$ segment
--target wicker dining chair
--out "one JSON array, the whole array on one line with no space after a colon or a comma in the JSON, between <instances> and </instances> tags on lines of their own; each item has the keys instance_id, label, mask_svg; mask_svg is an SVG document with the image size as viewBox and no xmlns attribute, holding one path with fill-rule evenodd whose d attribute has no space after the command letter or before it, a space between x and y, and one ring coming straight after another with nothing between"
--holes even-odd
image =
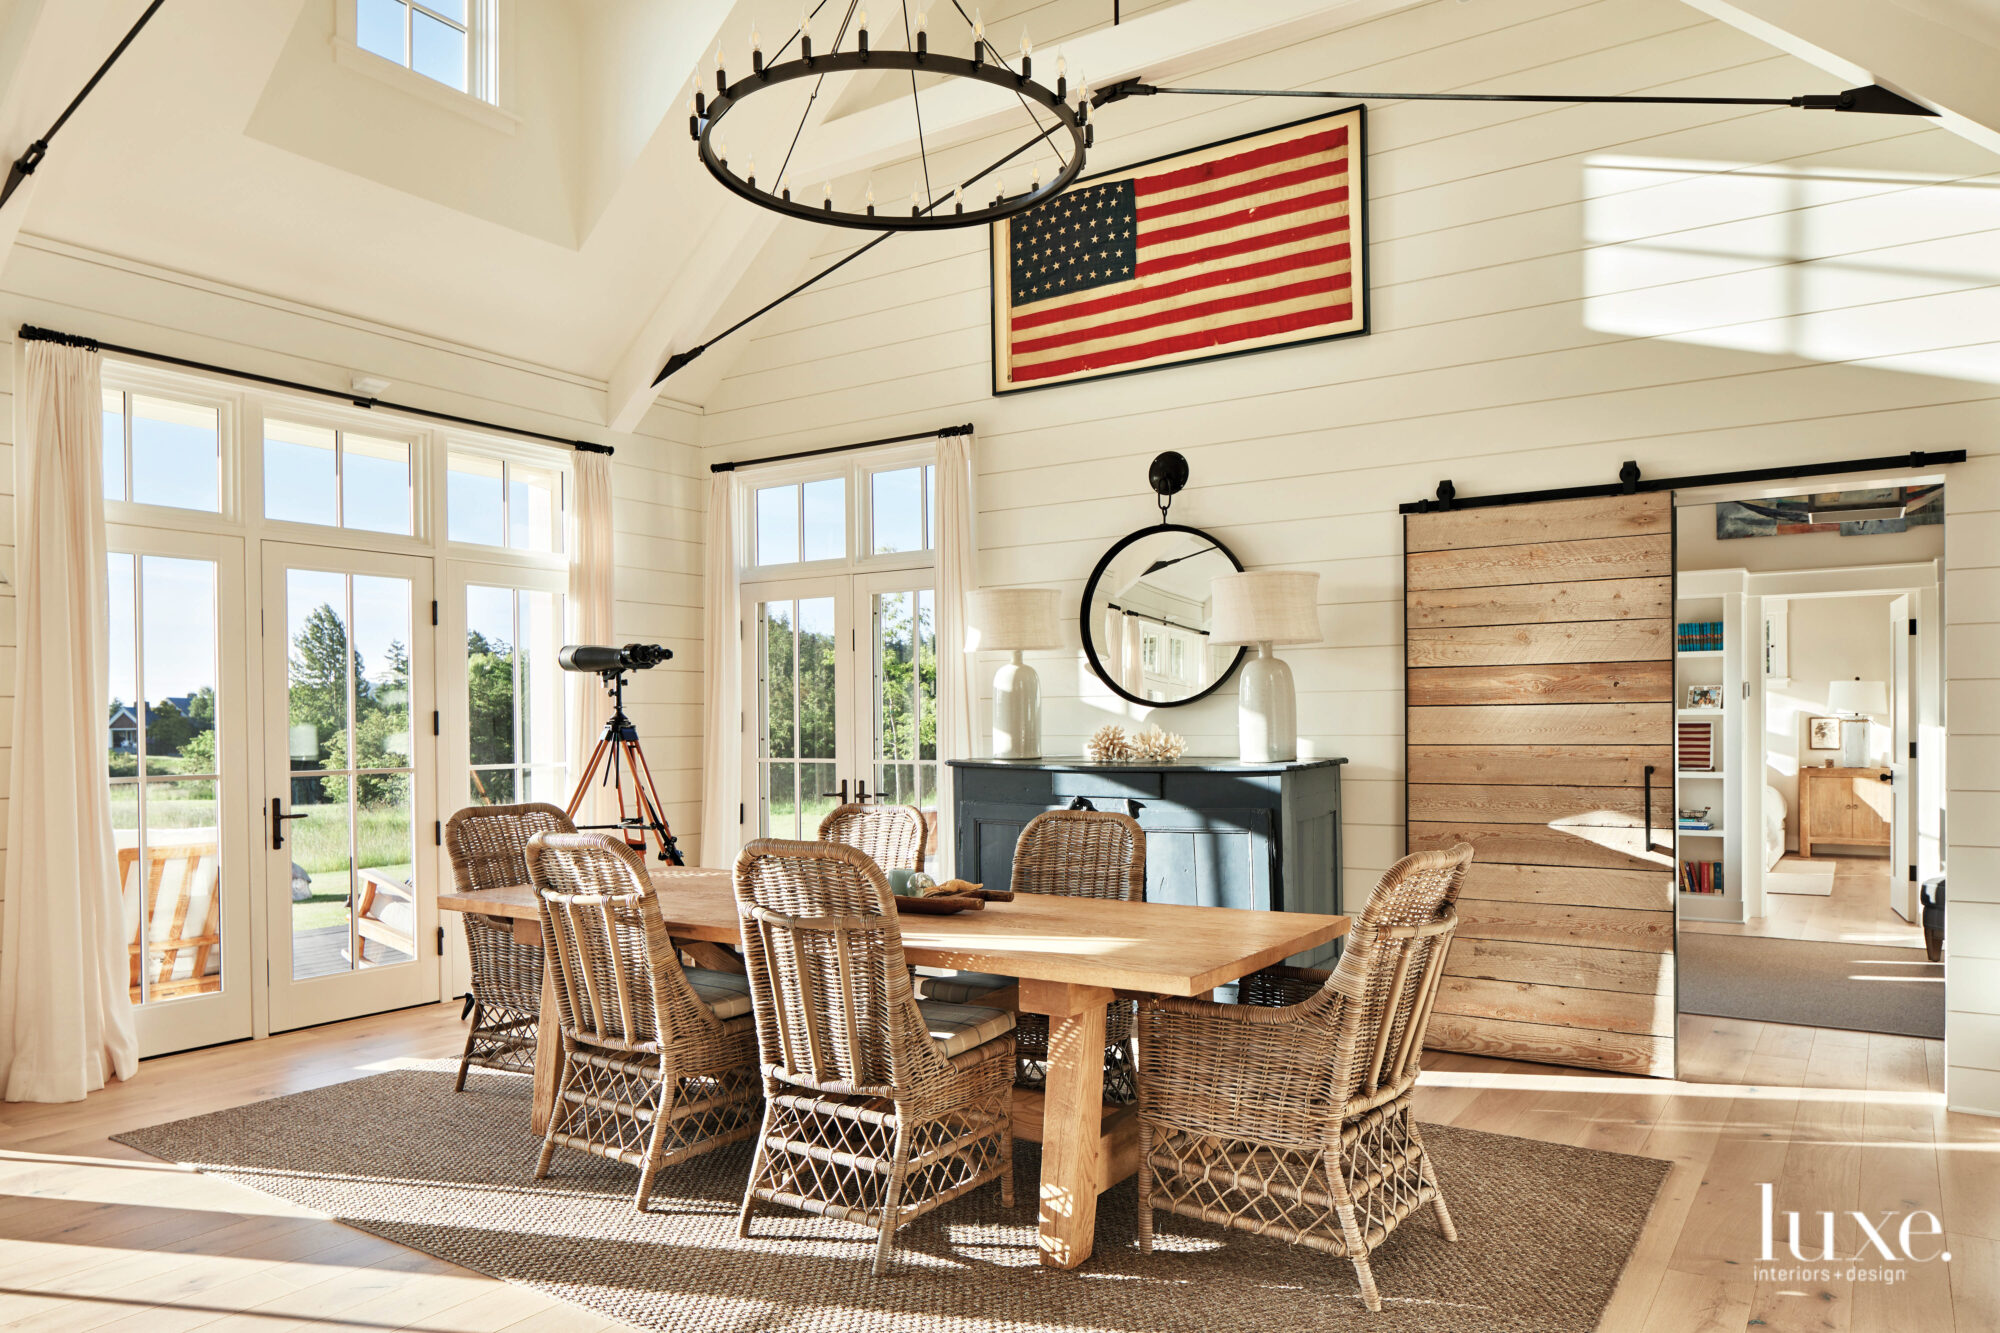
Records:
<instances>
[{"instance_id":1,"label":"wicker dining chair","mask_svg":"<svg viewBox=\"0 0 2000 1333\"><path fill-rule=\"evenodd\" d=\"M818 828L817 840L850 845L870 856L883 871L894 869L925 870L928 827L922 810L914 806L848 803L838 806L823 819Z\"/></svg>"},{"instance_id":2,"label":"wicker dining chair","mask_svg":"<svg viewBox=\"0 0 2000 1333\"><path fill-rule=\"evenodd\" d=\"M510 919L461 912L471 969L471 1022L455 1085L461 1092L472 1065L510 1071L532 1071L535 1064L543 980L544 951L539 947L517 941ZM458 891L477 891L528 883L525 852L529 839L537 833L574 833L574 826L562 810L546 803L466 807L445 824L444 840Z\"/></svg>"},{"instance_id":3,"label":"wicker dining chair","mask_svg":"<svg viewBox=\"0 0 2000 1333\"><path fill-rule=\"evenodd\" d=\"M1145 896L1146 838L1137 821L1128 815L1090 810L1057 810L1038 814L1025 825L1014 850L1011 889L1017 893L1040 893L1137 902ZM1106 1007L1104 1094L1107 1101L1130 1102L1135 1095L1131 1047L1134 1002L1118 999ZM1048 1057L1048 1019L1041 1014L1021 1013L1016 1026L1017 1086L1034 1089L1045 1086ZM924 978L919 983L926 998L976 1004L982 994L1016 984L1014 979L993 974L962 972L950 977Z\"/></svg>"},{"instance_id":4,"label":"wicker dining chair","mask_svg":"<svg viewBox=\"0 0 2000 1333\"><path fill-rule=\"evenodd\" d=\"M1013 1206L1012 1130L1013 1016L1004 1010L916 1001L891 893L880 867L859 850L841 844L764 839L745 847L736 864L735 891L755 1013L765 1092L764 1122L739 1216L739 1235L748 1236L755 1207L763 1202L854 1222L877 1232L873 1273L885 1273L898 1227L991 1180L999 1180L1003 1206Z\"/></svg>"},{"instance_id":5,"label":"wicker dining chair","mask_svg":"<svg viewBox=\"0 0 2000 1333\"><path fill-rule=\"evenodd\" d=\"M527 868L536 888L560 1017L562 1051L556 1098L534 1178L546 1178L556 1147L564 1146L641 1168L634 1205L643 1212L660 1168L749 1137L755 1130L758 1095L755 1036L746 976L683 966L669 937L642 854L606 834L539 834L527 845Z\"/></svg>"},{"instance_id":6,"label":"wicker dining chair","mask_svg":"<svg viewBox=\"0 0 2000 1333\"><path fill-rule=\"evenodd\" d=\"M1140 1150L1138 1216L1140 1249L1152 1250L1154 1210L1163 1210L1258 1234L1270 1234L1352 1260L1367 1309L1382 1308L1369 1257L1409 1214L1430 1203L1446 1241L1457 1235L1410 1109L1425 1035L1456 921L1455 898L1473 847L1410 854L1392 866L1369 898L1333 971L1271 967L1244 980L1235 1006L1181 998L1146 999L1138 1010Z\"/></svg>"}]
</instances>

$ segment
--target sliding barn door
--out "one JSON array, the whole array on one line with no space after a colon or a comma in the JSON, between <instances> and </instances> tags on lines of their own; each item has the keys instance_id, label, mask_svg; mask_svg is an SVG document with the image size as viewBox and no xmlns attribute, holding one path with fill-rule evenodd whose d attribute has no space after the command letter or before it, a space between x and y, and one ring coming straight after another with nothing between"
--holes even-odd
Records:
<instances>
[{"instance_id":1,"label":"sliding barn door","mask_svg":"<svg viewBox=\"0 0 2000 1333\"><path fill-rule=\"evenodd\" d=\"M1674 1073L1673 730L1673 513L1669 494L1550 501L1406 517L1407 801L1410 850L1470 842L1477 850L1460 899L1460 919L1426 1044L1434 1048L1537 1062L1667 1076Z\"/></svg>"}]
</instances>

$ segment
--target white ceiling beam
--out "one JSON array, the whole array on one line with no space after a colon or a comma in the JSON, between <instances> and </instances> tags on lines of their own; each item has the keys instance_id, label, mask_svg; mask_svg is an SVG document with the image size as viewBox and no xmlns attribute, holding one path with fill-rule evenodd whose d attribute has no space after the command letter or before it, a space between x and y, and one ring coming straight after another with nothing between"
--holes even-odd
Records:
<instances>
[{"instance_id":1,"label":"white ceiling beam","mask_svg":"<svg viewBox=\"0 0 2000 1333\"><path fill-rule=\"evenodd\" d=\"M698 344L779 226L780 214L744 204L716 189L723 200L645 324L620 356L608 382L608 424L617 431L634 431L661 393L683 398L677 387L654 388L653 381L671 353Z\"/></svg>"},{"instance_id":2,"label":"white ceiling beam","mask_svg":"<svg viewBox=\"0 0 2000 1333\"><path fill-rule=\"evenodd\" d=\"M56 118L144 11L148 0L121 0L111 5L88 5L51 0L18 0L0 7L0 157L0 178ZM2 269L34 200L37 176L27 176L0 214L0 269ZM50 156L63 152L64 139L87 132L86 111L80 108L76 117L50 145ZM122 59L135 60L146 37L144 33Z\"/></svg>"},{"instance_id":3,"label":"white ceiling beam","mask_svg":"<svg viewBox=\"0 0 2000 1333\"><path fill-rule=\"evenodd\" d=\"M1185 0L1113 26L1108 25L1038 50L1036 80L1052 85L1057 51L1066 57L1072 84L1083 74L1095 89L1126 78L1171 79L1406 8L1422 0ZM803 182L830 180L911 156L917 142L911 106L900 98L826 121L822 129L802 137L791 178ZM950 79L924 91L922 98L926 147L944 147L1007 129L1022 116L1018 100L1004 89L977 81ZM950 48L949 28L939 22L931 33L935 50ZM1011 63L1015 53L1002 50Z\"/></svg>"},{"instance_id":4,"label":"white ceiling beam","mask_svg":"<svg viewBox=\"0 0 2000 1333\"><path fill-rule=\"evenodd\" d=\"M1963 7L1962 0L1686 0L1687 4L1830 73L1848 87L1877 83L1939 112L1942 125L1993 152L2000 153L2000 37L1991 14Z\"/></svg>"}]
</instances>

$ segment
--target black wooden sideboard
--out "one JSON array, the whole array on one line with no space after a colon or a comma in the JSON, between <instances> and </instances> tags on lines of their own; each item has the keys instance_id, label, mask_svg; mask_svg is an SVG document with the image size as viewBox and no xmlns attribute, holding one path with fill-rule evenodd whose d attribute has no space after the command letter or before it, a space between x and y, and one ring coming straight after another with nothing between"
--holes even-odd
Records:
<instances>
[{"instance_id":1,"label":"black wooden sideboard","mask_svg":"<svg viewBox=\"0 0 2000 1333\"><path fill-rule=\"evenodd\" d=\"M1323 913L1342 913L1341 758L1262 764L1188 757L1164 763L1095 764L1082 759L952 760L958 876L999 888L1010 883L1014 846L1024 825L1037 814L1086 802L1093 808L1133 814L1146 832L1148 901ZM1337 956L1337 943L1291 959L1296 965L1320 965Z\"/></svg>"}]
</instances>

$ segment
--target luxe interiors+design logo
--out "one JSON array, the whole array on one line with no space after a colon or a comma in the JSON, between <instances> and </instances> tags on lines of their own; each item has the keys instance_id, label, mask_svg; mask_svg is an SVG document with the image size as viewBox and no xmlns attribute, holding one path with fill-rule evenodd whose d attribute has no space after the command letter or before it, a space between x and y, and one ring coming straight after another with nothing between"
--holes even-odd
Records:
<instances>
[{"instance_id":1,"label":"luxe interiors+design logo","mask_svg":"<svg viewBox=\"0 0 2000 1333\"><path fill-rule=\"evenodd\" d=\"M1928 1210L1885 1211L1876 1222L1863 1212L1818 1211L1817 1237L1802 1236L1801 1212L1785 1211L1785 1247L1798 1266L1784 1266L1788 1260L1777 1253L1777 1227L1773 1184L1760 1182L1761 1246L1755 1271L1756 1280L1782 1282L1845 1280L1894 1284L1908 1279L1908 1264L1951 1261L1939 1219Z\"/></svg>"}]
</instances>

